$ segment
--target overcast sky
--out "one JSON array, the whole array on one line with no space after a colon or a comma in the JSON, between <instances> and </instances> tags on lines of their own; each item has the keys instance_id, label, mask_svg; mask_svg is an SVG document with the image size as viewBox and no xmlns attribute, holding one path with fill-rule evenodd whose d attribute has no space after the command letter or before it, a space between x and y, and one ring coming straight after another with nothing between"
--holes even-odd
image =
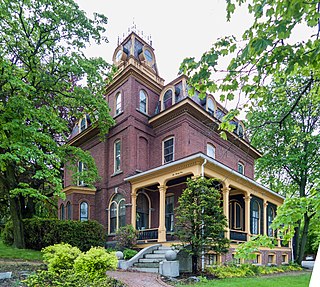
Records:
<instances>
[{"instance_id":1,"label":"overcast sky","mask_svg":"<svg viewBox=\"0 0 320 287\"><path fill-rule=\"evenodd\" d=\"M220 37L233 34L236 35L241 35L246 27L248 27L250 23L248 15L244 9L238 10L231 22L226 22L226 9L225 0L200 0L196 1L168 0L155 1L139 0L134 1L130 0L76 0L82 10L86 11L90 17L95 12L102 13L108 17L108 31L107 35L109 42L106 46L92 47L88 52L90 56L101 56L111 63L113 53L117 45L117 41L118 37L122 38L124 32L127 36L129 26L132 27L134 21L138 30L142 30L145 35L151 35L157 63L160 75L167 83L173 80L177 75L180 64L185 57L200 57L202 53L211 48L212 44Z\"/></svg>"}]
</instances>

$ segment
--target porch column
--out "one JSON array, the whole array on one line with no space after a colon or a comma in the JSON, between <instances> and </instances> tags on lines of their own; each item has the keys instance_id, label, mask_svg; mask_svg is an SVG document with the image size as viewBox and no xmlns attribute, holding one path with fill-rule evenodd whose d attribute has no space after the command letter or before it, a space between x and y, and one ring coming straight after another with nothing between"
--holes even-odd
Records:
<instances>
[{"instance_id":1,"label":"porch column","mask_svg":"<svg viewBox=\"0 0 320 287\"><path fill-rule=\"evenodd\" d=\"M247 241L251 240L250 239L250 203L251 197L249 192L244 198L245 204L245 231L247 234Z\"/></svg>"},{"instance_id":2,"label":"porch column","mask_svg":"<svg viewBox=\"0 0 320 287\"><path fill-rule=\"evenodd\" d=\"M131 210L131 223L134 228L136 228L136 205L137 191L138 190L134 189L131 194L131 201L132 205Z\"/></svg>"},{"instance_id":3,"label":"porch column","mask_svg":"<svg viewBox=\"0 0 320 287\"><path fill-rule=\"evenodd\" d=\"M264 198L263 203L263 218L264 222L263 227L263 233L264 235L268 235L267 230L267 208L268 204Z\"/></svg>"},{"instance_id":4,"label":"porch column","mask_svg":"<svg viewBox=\"0 0 320 287\"><path fill-rule=\"evenodd\" d=\"M223 199L223 210L225 217L226 217L228 226L225 233L226 237L226 238L230 239L230 235L229 220L229 193L231 189L227 186L223 188L222 187Z\"/></svg>"},{"instance_id":5,"label":"porch column","mask_svg":"<svg viewBox=\"0 0 320 287\"><path fill-rule=\"evenodd\" d=\"M159 185L161 186L158 186L159 192L159 219L158 238L158 242L165 242L166 240L166 236L165 217L165 207L166 191L167 187L163 185Z\"/></svg>"}]
</instances>

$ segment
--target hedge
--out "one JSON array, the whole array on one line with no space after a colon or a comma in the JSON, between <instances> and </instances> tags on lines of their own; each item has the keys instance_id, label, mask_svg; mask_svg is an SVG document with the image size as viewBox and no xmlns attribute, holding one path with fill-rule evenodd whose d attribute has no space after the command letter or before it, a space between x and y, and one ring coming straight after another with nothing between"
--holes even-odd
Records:
<instances>
[{"instance_id":1,"label":"hedge","mask_svg":"<svg viewBox=\"0 0 320 287\"><path fill-rule=\"evenodd\" d=\"M104 246L105 242L105 230L102 225L95 221L85 221L81 222L79 221L52 219L33 218L31 219L23 219L24 227L26 249L40 250L45 247L59 243L67 243L77 247L82 251L87 251L93 246ZM7 245L13 245L13 227L12 222L8 222L5 227L2 234L3 242Z\"/></svg>"}]
</instances>

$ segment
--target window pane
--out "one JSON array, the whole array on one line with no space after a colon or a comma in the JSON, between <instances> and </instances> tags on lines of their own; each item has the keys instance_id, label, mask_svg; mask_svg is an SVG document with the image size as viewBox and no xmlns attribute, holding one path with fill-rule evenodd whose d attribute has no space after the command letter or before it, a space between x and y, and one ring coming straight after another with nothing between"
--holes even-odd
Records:
<instances>
[{"instance_id":1,"label":"window pane","mask_svg":"<svg viewBox=\"0 0 320 287\"><path fill-rule=\"evenodd\" d=\"M167 140L166 140L163 145L164 145L164 151L163 149L164 159L164 163L166 163L170 162L174 160L174 139L172 138Z\"/></svg>"},{"instance_id":2,"label":"window pane","mask_svg":"<svg viewBox=\"0 0 320 287\"><path fill-rule=\"evenodd\" d=\"M110 233L115 233L116 229L117 210L117 204L114 202L113 202L110 207Z\"/></svg>"},{"instance_id":3,"label":"window pane","mask_svg":"<svg viewBox=\"0 0 320 287\"><path fill-rule=\"evenodd\" d=\"M120 113L121 111L121 93L118 93L116 97L116 115Z\"/></svg>"},{"instance_id":4,"label":"window pane","mask_svg":"<svg viewBox=\"0 0 320 287\"><path fill-rule=\"evenodd\" d=\"M80 132L82 132L86 127L86 118L83 118L81 121L80 128Z\"/></svg>"},{"instance_id":5,"label":"window pane","mask_svg":"<svg viewBox=\"0 0 320 287\"><path fill-rule=\"evenodd\" d=\"M144 112L145 113L147 112L146 105L146 95L144 91L142 90L140 91L139 100L139 107L140 111Z\"/></svg>"},{"instance_id":6,"label":"window pane","mask_svg":"<svg viewBox=\"0 0 320 287\"><path fill-rule=\"evenodd\" d=\"M168 90L164 95L163 102L164 109L169 108L172 104L172 90Z\"/></svg>"},{"instance_id":7,"label":"window pane","mask_svg":"<svg viewBox=\"0 0 320 287\"><path fill-rule=\"evenodd\" d=\"M244 165L242 163L238 163L238 171L240 174L244 174Z\"/></svg>"},{"instance_id":8,"label":"window pane","mask_svg":"<svg viewBox=\"0 0 320 287\"><path fill-rule=\"evenodd\" d=\"M125 226L126 224L125 218L126 214L125 200L121 200L119 204L119 219L118 217L119 223L119 228Z\"/></svg>"},{"instance_id":9,"label":"window pane","mask_svg":"<svg viewBox=\"0 0 320 287\"><path fill-rule=\"evenodd\" d=\"M119 141L118 140L115 144L115 171L120 171L121 161L121 142Z\"/></svg>"},{"instance_id":10,"label":"window pane","mask_svg":"<svg viewBox=\"0 0 320 287\"><path fill-rule=\"evenodd\" d=\"M65 219L65 209L63 204L61 204L60 211L60 219L63 220Z\"/></svg>"},{"instance_id":11,"label":"window pane","mask_svg":"<svg viewBox=\"0 0 320 287\"><path fill-rule=\"evenodd\" d=\"M88 204L86 202L82 202L80 206L80 221L87 221L88 219Z\"/></svg>"},{"instance_id":12,"label":"window pane","mask_svg":"<svg viewBox=\"0 0 320 287\"><path fill-rule=\"evenodd\" d=\"M173 232L174 230L174 196L169 196L167 197L166 198L165 215L165 220L166 228L167 232Z\"/></svg>"},{"instance_id":13,"label":"window pane","mask_svg":"<svg viewBox=\"0 0 320 287\"><path fill-rule=\"evenodd\" d=\"M208 107L208 111L213 117L214 115L214 109L215 111L214 103L212 99L213 98L208 98L207 109Z\"/></svg>"},{"instance_id":14,"label":"window pane","mask_svg":"<svg viewBox=\"0 0 320 287\"><path fill-rule=\"evenodd\" d=\"M259 205L257 201L254 201L253 205L252 206L252 225L253 223L252 229L252 233L255 234L259 234L259 230L260 216L260 210Z\"/></svg>"},{"instance_id":15,"label":"window pane","mask_svg":"<svg viewBox=\"0 0 320 287\"><path fill-rule=\"evenodd\" d=\"M67 219L70 220L71 220L71 205L69 201L66 206L67 208Z\"/></svg>"},{"instance_id":16,"label":"window pane","mask_svg":"<svg viewBox=\"0 0 320 287\"><path fill-rule=\"evenodd\" d=\"M213 145L209 144L207 144L207 155L210 157L215 158L215 147Z\"/></svg>"}]
</instances>

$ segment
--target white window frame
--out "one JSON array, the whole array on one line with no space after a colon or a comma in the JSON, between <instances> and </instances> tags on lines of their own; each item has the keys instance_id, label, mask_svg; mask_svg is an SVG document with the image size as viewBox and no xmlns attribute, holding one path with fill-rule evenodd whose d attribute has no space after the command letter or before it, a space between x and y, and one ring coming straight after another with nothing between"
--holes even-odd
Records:
<instances>
[{"instance_id":1,"label":"white window frame","mask_svg":"<svg viewBox=\"0 0 320 287\"><path fill-rule=\"evenodd\" d=\"M121 171L121 140L119 139L114 142L114 173L117 173ZM117 144L119 144L120 145L119 150L119 154L117 154ZM119 161L119 165L118 167L117 161Z\"/></svg>"},{"instance_id":2,"label":"white window frame","mask_svg":"<svg viewBox=\"0 0 320 287\"><path fill-rule=\"evenodd\" d=\"M245 173L245 167L243 163L239 161L237 166L237 170L240 174L244 175ZM242 173L240 170L240 165L242 168Z\"/></svg>"},{"instance_id":3,"label":"white window frame","mask_svg":"<svg viewBox=\"0 0 320 287\"><path fill-rule=\"evenodd\" d=\"M89 219L89 205L87 201L82 201L79 206L79 220L82 221L88 221ZM81 214L82 209L82 205L85 204L86 204L86 210L87 216L86 218L82 217L82 212Z\"/></svg>"},{"instance_id":4,"label":"white window frame","mask_svg":"<svg viewBox=\"0 0 320 287\"><path fill-rule=\"evenodd\" d=\"M215 116L216 107L214 99L210 96L208 96L207 101L207 105L206 109L209 113L210 115ZM211 101L213 106L213 111L212 109L209 109L209 101ZM212 112L210 111L212 110Z\"/></svg>"},{"instance_id":5,"label":"white window frame","mask_svg":"<svg viewBox=\"0 0 320 287\"><path fill-rule=\"evenodd\" d=\"M86 164L81 161L79 161L78 164L78 172L81 173L87 169L87 168ZM78 177L78 186L84 186L86 185L84 181L85 180L80 180ZM81 172L80 170L81 168Z\"/></svg>"},{"instance_id":6,"label":"white window frame","mask_svg":"<svg viewBox=\"0 0 320 287\"><path fill-rule=\"evenodd\" d=\"M208 156L214 159L216 158L216 149L214 145L210 143L207 143L207 151L206 151ZM210 152L209 151L210 148L212 148L213 154L213 156L209 155Z\"/></svg>"},{"instance_id":7,"label":"white window frame","mask_svg":"<svg viewBox=\"0 0 320 287\"><path fill-rule=\"evenodd\" d=\"M166 164L174 161L175 159L175 137L173 136L167 138L162 141L162 164ZM165 142L166 142L172 139L173 141L173 145L172 143L173 148L172 155L172 160L167 162L165 160L164 146Z\"/></svg>"},{"instance_id":8,"label":"white window frame","mask_svg":"<svg viewBox=\"0 0 320 287\"><path fill-rule=\"evenodd\" d=\"M119 92L116 94L115 101L115 115L119 115L122 111L122 94L123 93Z\"/></svg>"},{"instance_id":9,"label":"white window frame","mask_svg":"<svg viewBox=\"0 0 320 287\"><path fill-rule=\"evenodd\" d=\"M148 96L146 92L147 91L145 91L141 89L139 92L139 111L141 111L143 113L147 114L148 112ZM142 110L141 107L141 103L144 101L142 100L141 99L142 94L145 98L145 110Z\"/></svg>"},{"instance_id":10,"label":"white window frame","mask_svg":"<svg viewBox=\"0 0 320 287\"><path fill-rule=\"evenodd\" d=\"M120 223L120 213L121 203L125 203L125 199L123 195L121 194L119 194L123 197L118 201L116 201L115 198L117 194L115 194L112 198L112 199L109 204L108 215L108 234L114 234L115 234L117 230L121 227L119 223ZM115 230L111 232L111 208L112 204L115 204L116 212L116 217L115 215L116 221L116 223ZM125 204L124 207L125 209Z\"/></svg>"}]
</instances>

